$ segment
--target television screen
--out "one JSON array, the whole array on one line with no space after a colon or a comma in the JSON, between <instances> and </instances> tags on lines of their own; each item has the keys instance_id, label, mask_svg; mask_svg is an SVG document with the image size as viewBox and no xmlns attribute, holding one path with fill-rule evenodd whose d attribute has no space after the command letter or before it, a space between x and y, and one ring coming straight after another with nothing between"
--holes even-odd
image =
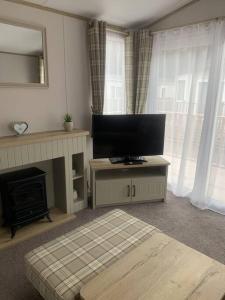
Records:
<instances>
[{"instance_id":1,"label":"television screen","mask_svg":"<svg viewBox=\"0 0 225 300\"><path fill-rule=\"evenodd\" d=\"M136 115L93 115L92 122L93 148L93 158L129 157L153 155L159 155L163 154L164 142L165 122L166 114L140 114Z\"/></svg>"}]
</instances>

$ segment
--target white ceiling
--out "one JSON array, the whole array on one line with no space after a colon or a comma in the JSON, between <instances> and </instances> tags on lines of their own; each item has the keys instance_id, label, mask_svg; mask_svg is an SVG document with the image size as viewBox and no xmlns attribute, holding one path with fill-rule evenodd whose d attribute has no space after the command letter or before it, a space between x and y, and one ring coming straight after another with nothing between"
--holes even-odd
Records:
<instances>
[{"instance_id":1,"label":"white ceiling","mask_svg":"<svg viewBox=\"0 0 225 300\"><path fill-rule=\"evenodd\" d=\"M0 52L5 52L21 54L36 55L40 54L43 52L42 47L42 32L40 31L27 28L19 26L9 25L11 24L0 23Z\"/></svg>"},{"instance_id":2,"label":"white ceiling","mask_svg":"<svg viewBox=\"0 0 225 300\"><path fill-rule=\"evenodd\" d=\"M127 27L131 27L139 25L145 25L150 24L190 2L194 0L27 0L27 2L31 2L33 3L76 14L90 18L97 18L105 21L109 23L121 26Z\"/></svg>"}]
</instances>

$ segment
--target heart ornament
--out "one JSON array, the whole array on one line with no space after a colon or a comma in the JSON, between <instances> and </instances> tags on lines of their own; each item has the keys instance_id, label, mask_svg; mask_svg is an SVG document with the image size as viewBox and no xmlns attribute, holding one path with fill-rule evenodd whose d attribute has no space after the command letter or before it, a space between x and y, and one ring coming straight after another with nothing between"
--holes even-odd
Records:
<instances>
[{"instance_id":1,"label":"heart ornament","mask_svg":"<svg viewBox=\"0 0 225 300\"><path fill-rule=\"evenodd\" d=\"M13 122L12 124L12 128L16 133L17 135L21 135L25 133L25 132L28 128L28 123L24 122L25 121L21 121L19 122Z\"/></svg>"}]
</instances>

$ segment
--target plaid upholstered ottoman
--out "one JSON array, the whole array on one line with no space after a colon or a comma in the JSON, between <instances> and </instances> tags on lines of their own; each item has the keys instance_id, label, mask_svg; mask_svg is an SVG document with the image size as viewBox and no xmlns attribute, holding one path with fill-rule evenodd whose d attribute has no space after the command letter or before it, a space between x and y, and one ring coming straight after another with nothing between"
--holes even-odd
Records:
<instances>
[{"instance_id":1,"label":"plaid upholstered ottoman","mask_svg":"<svg viewBox=\"0 0 225 300\"><path fill-rule=\"evenodd\" d=\"M79 292L82 286L112 263L141 243L152 236L158 230L154 227L118 209L110 212L64 235L33 250L25 256L26 272L27 277L43 298L47 300L54 300L59 299L70 300L79 299Z\"/></svg>"}]
</instances>

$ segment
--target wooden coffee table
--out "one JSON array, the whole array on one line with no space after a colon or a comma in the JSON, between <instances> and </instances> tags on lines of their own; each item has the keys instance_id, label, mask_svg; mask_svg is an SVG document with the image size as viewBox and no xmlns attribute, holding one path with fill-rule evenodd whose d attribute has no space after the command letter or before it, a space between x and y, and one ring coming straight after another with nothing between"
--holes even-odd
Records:
<instances>
[{"instance_id":1,"label":"wooden coffee table","mask_svg":"<svg viewBox=\"0 0 225 300\"><path fill-rule=\"evenodd\" d=\"M225 299L225 265L220 263L160 232L156 232L153 237L146 241L105 270L81 288L80 295L83 300L165 300L220 300Z\"/></svg>"}]
</instances>

